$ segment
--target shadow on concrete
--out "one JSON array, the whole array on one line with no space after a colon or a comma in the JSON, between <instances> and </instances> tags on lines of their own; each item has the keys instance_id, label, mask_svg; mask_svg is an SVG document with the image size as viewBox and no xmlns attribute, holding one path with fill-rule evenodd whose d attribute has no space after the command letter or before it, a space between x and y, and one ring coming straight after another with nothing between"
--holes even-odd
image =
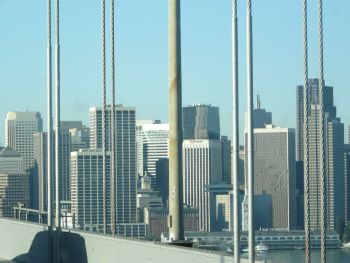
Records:
<instances>
[{"instance_id":1,"label":"shadow on concrete","mask_svg":"<svg viewBox=\"0 0 350 263\"><path fill-rule=\"evenodd\" d=\"M66 232L60 232L61 238L61 263L86 263L88 262L84 238L78 234L74 233ZM49 262L49 245L50 243L49 238L48 231L42 231L35 235L34 239L28 252L24 254L18 256L13 259L14 262L25 263L45 263ZM57 232L52 230L52 246L56 248L57 236ZM55 250L53 254L55 256L57 252Z\"/></svg>"}]
</instances>

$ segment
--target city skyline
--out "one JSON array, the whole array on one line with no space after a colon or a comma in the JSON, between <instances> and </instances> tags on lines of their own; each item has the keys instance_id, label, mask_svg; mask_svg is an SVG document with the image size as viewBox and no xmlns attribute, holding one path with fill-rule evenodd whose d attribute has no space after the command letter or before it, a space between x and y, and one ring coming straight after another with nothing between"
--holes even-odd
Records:
<instances>
[{"instance_id":1,"label":"city skyline","mask_svg":"<svg viewBox=\"0 0 350 263\"><path fill-rule=\"evenodd\" d=\"M167 98L167 36L166 32L167 2L153 0L149 5L135 1L118 1L116 10L118 23L117 32L117 102L136 107L138 114L137 119L160 119L164 122L168 122L167 99L159 100L150 107L148 101L143 99L146 95L152 98L162 97ZM231 93L230 1L224 1L220 4L212 0L202 0L200 7L197 0L183 2L182 6L183 52L183 104L210 103L221 108L222 133L231 137L231 96L226 95ZM264 108L275 113L275 124L286 127L295 127L295 87L302 82L301 3L281 3L275 0L267 0L264 4L254 1L254 41L260 45L254 45L256 89L261 95ZM45 63L46 43L45 39L46 25L45 3L41 1L30 3L4 0L0 2L0 31L4 32L0 55L5 67L0 72L0 85L2 94L6 99L0 106L0 117L5 118L6 111L25 110L40 111L46 128L46 76ZM62 119L79 119L88 122L88 108L102 101L98 95L101 83L100 66L99 2L74 1L62 3ZM345 25L347 24L346 8L350 3L339 0L335 0L331 3L325 0L325 83L335 88L335 103L339 110L339 115L347 127L350 122L350 116L347 115L346 98L350 96L345 79L347 71L346 62L350 59L350 55L345 51L350 42ZM315 19L310 19L310 77L318 77L317 56L317 27ZM240 104L241 112L245 111L245 51L242 37L239 44L239 57L242 64L240 71ZM245 5L239 1L239 32L244 34L245 20ZM316 17L316 3L310 3L310 16ZM4 145L3 121L0 125L0 145ZM141 95L133 96L133 88ZM24 94L23 99L14 94ZM19 15L11 17L15 10ZM244 119L241 113L241 128ZM150 16L141 15L141 11ZM80 96L85 92L86 96Z\"/></svg>"}]
</instances>

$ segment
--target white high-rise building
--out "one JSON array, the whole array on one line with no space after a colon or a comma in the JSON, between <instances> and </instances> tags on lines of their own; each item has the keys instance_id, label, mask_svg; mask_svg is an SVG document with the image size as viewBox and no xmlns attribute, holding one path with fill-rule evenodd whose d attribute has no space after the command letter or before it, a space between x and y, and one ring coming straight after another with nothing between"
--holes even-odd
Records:
<instances>
[{"instance_id":1,"label":"white high-rise building","mask_svg":"<svg viewBox=\"0 0 350 263\"><path fill-rule=\"evenodd\" d=\"M116 172L116 219L118 224L123 223L132 223L136 222L136 143L135 126L136 128L135 117L135 108L131 107L127 107L120 105L115 105L115 132L116 140L115 144L116 154L115 158ZM102 149L102 109L99 107L90 108L90 146L92 150ZM111 149L111 129L110 125L111 121L111 106L108 106L106 113L106 138L107 150Z\"/></svg>"},{"instance_id":2,"label":"white high-rise building","mask_svg":"<svg viewBox=\"0 0 350 263\"><path fill-rule=\"evenodd\" d=\"M143 159L144 161L143 150L143 136L144 138L143 131L143 127L144 125L161 124L161 121L159 120L136 120L136 145L137 151L136 149L137 168L137 172L138 176L143 176L144 174L144 166Z\"/></svg>"},{"instance_id":3,"label":"white high-rise building","mask_svg":"<svg viewBox=\"0 0 350 263\"><path fill-rule=\"evenodd\" d=\"M160 159L164 158L168 158L168 152L169 130L169 124L146 124L142 126L142 153L143 175L146 170L148 175L152 176L156 176L156 162Z\"/></svg>"},{"instance_id":4,"label":"white high-rise building","mask_svg":"<svg viewBox=\"0 0 350 263\"><path fill-rule=\"evenodd\" d=\"M103 231L103 183L102 179L103 171L103 154L101 149L93 150L84 150L86 149L75 152L71 152L71 191L72 213L75 214L75 224L78 228L91 231ZM106 187L107 193L106 197L107 207L108 207L106 217L107 221L107 225L110 225L110 157L109 152L106 159Z\"/></svg>"},{"instance_id":5,"label":"white high-rise building","mask_svg":"<svg viewBox=\"0 0 350 263\"><path fill-rule=\"evenodd\" d=\"M205 139L203 140L183 140L183 190L184 202L185 204L199 209L199 231L211 231L211 212L216 210L211 208L209 185L219 183L222 179L222 157L221 140L211 140Z\"/></svg>"},{"instance_id":6,"label":"white high-rise building","mask_svg":"<svg viewBox=\"0 0 350 263\"><path fill-rule=\"evenodd\" d=\"M20 153L24 160L24 165L26 170L30 169L34 165L33 142L33 134L42 131L42 120L41 116L39 112L28 112L30 111L21 112L15 111L17 112L8 112L5 122L5 145L11 147Z\"/></svg>"}]
</instances>

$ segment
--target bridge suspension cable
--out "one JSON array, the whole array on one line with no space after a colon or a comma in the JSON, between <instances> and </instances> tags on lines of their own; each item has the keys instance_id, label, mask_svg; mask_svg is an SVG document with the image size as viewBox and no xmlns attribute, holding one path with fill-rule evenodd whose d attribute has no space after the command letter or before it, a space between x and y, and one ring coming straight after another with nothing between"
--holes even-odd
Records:
<instances>
[{"instance_id":1,"label":"bridge suspension cable","mask_svg":"<svg viewBox=\"0 0 350 263\"><path fill-rule=\"evenodd\" d=\"M103 164L102 179L102 192L103 198L102 202L103 212L103 233L106 234L107 232L107 220L106 213L107 215L106 192L106 137L106 54L105 31L105 0L102 0L101 4L102 20L102 26L101 30L102 36L102 97L103 101L102 112L102 153Z\"/></svg>"},{"instance_id":2,"label":"bridge suspension cable","mask_svg":"<svg viewBox=\"0 0 350 263\"><path fill-rule=\"evenodd\" d=\"M320 153L320 175L321 203L321 263L326 263L326 200L325 165L325 137L324 130L325 126L324 103L324 76L323 45L323 9L322 0L318 0L318 6L319 40L319 72L320 76L319 83L319 108L320 138L320 148L319 146Z\"/></svg>"},{"instance_id":3,"label":"bridge suspension cable","mask_svg":"<svg viewBox=\"0 0 350 263\"><path fill-rule=\"evenodd\" d=\"M307 0L302 0L303 28L303 48L304 78L304 123L303 127L304 143L304 218L305 240L305 263L311 263L310 250L310 217L309 180L309 118L309 100L308 77L308 40L307 7Z\"/></svg>"},{"instance_id":4,"label":"bridge suspension cable","mask_svg":"<svg viewBox=\"0 0 350 263\"><path fill-rule=\"evenodd\" d=\"M110 181L111 189L111 198L110 196L111 204L111 231L112 235L116 235L116 169L115 164L116 164L115 160L116 156L115 154L116 150L116 141L115 134L116 136L115 123L115 32L114 27L115 23L114 0L111 0L111 79L112 93L111 114L110 112L111 119L110 124L111 122L111 148L110 167L111 183Z\"/></svg>"}]
</instances>

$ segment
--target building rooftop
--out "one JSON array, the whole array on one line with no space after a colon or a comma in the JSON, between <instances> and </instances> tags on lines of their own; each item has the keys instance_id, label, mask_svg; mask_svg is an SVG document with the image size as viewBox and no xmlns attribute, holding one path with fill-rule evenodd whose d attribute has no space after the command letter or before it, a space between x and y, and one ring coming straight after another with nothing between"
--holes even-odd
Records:
<instances>
[{"instance_id":1,"label":"building rooftop","mask_svg":"<svg viewBox=\"0 0 350 263\"><path fill-rule=\"evenodd\" d=\"M17 151L12 148L8 146L4 148L0 151L0 157L21 157L21 156Z\"/></svg>"}]
</instances>

